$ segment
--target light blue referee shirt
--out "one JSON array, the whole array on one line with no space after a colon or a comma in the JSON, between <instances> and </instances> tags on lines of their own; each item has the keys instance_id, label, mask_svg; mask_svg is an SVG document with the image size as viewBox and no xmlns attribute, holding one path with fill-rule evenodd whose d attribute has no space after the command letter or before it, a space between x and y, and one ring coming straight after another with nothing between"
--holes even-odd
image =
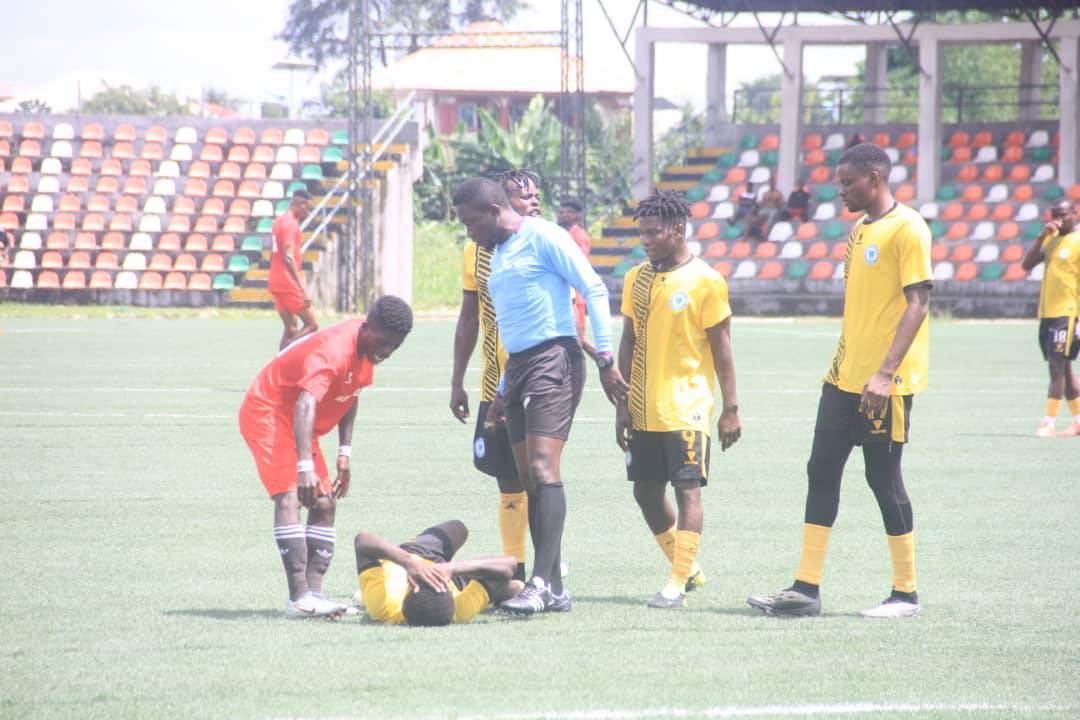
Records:
<instances>
[{"instance_id":1,"label":"light blue referee shirt","mask_svg":"<svg viewBox=\"0 0 1080 720\"><path fill-rule=\"evenodd\" d=\"M517 231L496 248L490 262L488 288L494 307L500 337L507 353L518 353L557 337L577 338L570 291L572 286L586 300L597 352L612 352L611 320L608 292L603 282L568 233L556 223L528 216Z\"/></svg>"}]
</instances>

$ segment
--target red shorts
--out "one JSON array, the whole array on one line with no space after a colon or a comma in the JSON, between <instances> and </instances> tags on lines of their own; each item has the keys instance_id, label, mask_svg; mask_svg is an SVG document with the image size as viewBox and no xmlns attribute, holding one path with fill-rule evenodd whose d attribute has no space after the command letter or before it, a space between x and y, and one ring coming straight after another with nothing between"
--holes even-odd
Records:
<instances>
[{"instance_id":1,"label":"red shorts","mask_svg":"<svg viewBox=\"0 0 1080 720\"><path fill-rule=\"evenodd\" d=\"M296 491L297 483L297 456L292 419L287 417L280 409L264 405L245 397L239 413L240 431L253 455L259 476L270 497L286 492ZM319 479L319 495L327 495L333 492L327 467L319 446L318 439L314 438L312 442L313 458L316 474Z\"/></svg>"},{"instance_id":2,"label":"red shorts","mask_svg":"<svg viewBox=\"0 0 1080 720\"><path fill-rule=\"evenodd\" d=\"M293 315L300 315L304 308L304 295L301 289L296 286L291 285L286 288L271 291L273 301L275 309L279 312L286 311Z\"/></svg>"}]
</instances>

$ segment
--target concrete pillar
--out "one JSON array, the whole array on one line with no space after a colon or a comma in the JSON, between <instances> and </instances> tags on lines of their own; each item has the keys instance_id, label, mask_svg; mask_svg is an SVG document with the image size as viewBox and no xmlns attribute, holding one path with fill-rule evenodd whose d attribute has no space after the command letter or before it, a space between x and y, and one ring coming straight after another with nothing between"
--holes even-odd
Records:
<instances>
[{"instance_id":1,"label":"concrete pillar","mask_svg":"<svg viewBox=\"0 0 1080 720\"><path fill-rule=\"evenodd\" d=\"M888 46L882 42L866 43L864 86L867 88L864 92L863 122L871 124L884 124L886 119L886 107L887 95L884 91L887 81L887 52Z\"/></svg>"},{"instance_id":2,"label":"concrete pillar","mask_svg":"<svg viewBox=\"0 0 1080 720\"><path fill-rule=\"evenodd\" d=\"M1067 189L1080 181L1080 142L1078 142L1078 126L1077 119L1080 115L1080 36L1074 35L1061 37L1058 51L1062 62L1059 77L1060 84L1059 117L1060 145L1059 150L1058 183Z\"/></svg>"},{"instance_id":3,"label":"concrete pillar","mask_svg":"<svg viewBox=\"0 0 1080 720\"><path fill-rule=\"evenodd\" d=\"M1022 123L1037 120L1039 116L1039 108L1036 104L1040 97L1040 89L1034 86L1040 85L1042 68L1042 44L1038 41L1026 41L1021 43L1021 60L1019 80L1020 87L1018 94L1018 118Z\"/></svg>"},{"instance_id":4,"label":"concrete pillar","mask_svg":"<svg viewBox=\"0 0 1080 720\"><path fill-rule=\"evenodd\" d=\"M725 124L728 119L726 109L726 44L708 44L706 83L705 140L706 145L714 147L719 145L721 125Z\"/></svg>"},{"instance_id":5,"label":"concrete pillar","mask_svg":"<svg viewBox=\"0 0 1080 720\"><path fill-rule=\"evenodd\" d=\"M653 43L648 39L648 28L641 28L636 32L635 49L635 64L638 75L636 79L633 101L633 153L632 186L634 199L645 199L651 193L653 168L653 111L655 52Z\"/></svg>"},{"instance_id":6,"label":"concrete pillar","mask_svg":"<svg viewBox=\"0 0 1080 720\"><path fill-rule=\"evenodd\" d=\"M781 96L779 160L777 171L777 188L786 195L792 191L798 178L798 166L801 143L803 79L802 63L803 55L803 42L799 39L785 38L783 42L783 58L786 71L782 76Z\"/></svg>"},{"instance_id":7,"label":"concrete pillar","mask_svg":"<svg viewBox=\"0 0 1080 720\"><path fill-rule=\"evenodd\" d=\"M920 201L928 201L934 198L940 181L941 155L943 136L941 117L941 102L943 65L941 44L933 37L919 40L919 61L922 71L919 77L919 110L918 129L917 196Z\"/></svg>"}]
</instances>

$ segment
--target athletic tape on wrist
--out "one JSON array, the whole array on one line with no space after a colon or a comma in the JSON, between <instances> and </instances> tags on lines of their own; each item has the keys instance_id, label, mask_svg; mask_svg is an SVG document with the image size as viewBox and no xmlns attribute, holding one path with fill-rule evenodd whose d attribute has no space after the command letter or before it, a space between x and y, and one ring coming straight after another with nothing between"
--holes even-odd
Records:
<instances>
[{"instance_id":1,"label":"athletic tape on wrist","mask_svg":"<svg viewBox=\"0 0 1080 720\"><path fill-rule=\"evenodd\" d=\"M314 472L315 466L313 460L302 460L297 463L297 472Z\"/></svg>"},{"instance_id":2,"label":"athletic tape on wrist","mask_svg":"<svg viewBox=\"0 0 1080 720\"><path fill-rule=\"evenodd\" d=\"M351 449L352 451L351 445L343 445L339 447L338 452L338 456L351 457Z\"/></svg>"}]
</instances>

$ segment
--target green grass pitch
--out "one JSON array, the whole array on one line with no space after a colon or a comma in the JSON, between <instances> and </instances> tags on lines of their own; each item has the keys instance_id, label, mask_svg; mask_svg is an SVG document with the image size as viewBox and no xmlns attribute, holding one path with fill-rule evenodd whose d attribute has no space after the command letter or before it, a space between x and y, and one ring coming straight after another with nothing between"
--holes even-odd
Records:
<instances>
[{"instance_id":1,"label":"green grass pitch","mask_svg":"<svg viewBox=\"0 0 1080 720\"><path fill-rule=\"evenodd\" d=\"M652 612L644 604L666 579L665 562L637 513L613 436L613 416L593 372L562 464L570 504L563 551L576 604L571 614L516 621L489 614L472 625L433 630L383 627L360 621L294 622L283 620L284 582L271 534L271 510L234 420L243 391L277 344L277 320L265 314L249 319L144 319L0 318L0 430L6 510L0 517L0 718L518 717L523 718L794 717L1066 718L1080 716L1080 630L1075 620L1079 562L1080 439L1035 440L1031 435L1044 406L1046 368L1036 350L1034 324L933 323L930 391L916 399L905 472L915 511L922 617L907 621L865 621L855 614L887 595L891 571L880 518L856 451L850 461L825 573L823 617L799 621L761 618L744 599L789 584L798 560L807 458L820 383L839 331L837 321L736 321L733 334L745 436L728 454L714 451L701 556L709 583L684 612ZM327 579L327 593L346 601L356 588L350 537L364 527L401 540L439 519L461 518L473 531L465 555L499 553L496 486L470 466L471 428L456 424L447 409L453 322L421 320L401 351L377 370L375 386L362 393L354 440L354 486L338 512L339 549Z\"/></svg>"}]
</instances>

